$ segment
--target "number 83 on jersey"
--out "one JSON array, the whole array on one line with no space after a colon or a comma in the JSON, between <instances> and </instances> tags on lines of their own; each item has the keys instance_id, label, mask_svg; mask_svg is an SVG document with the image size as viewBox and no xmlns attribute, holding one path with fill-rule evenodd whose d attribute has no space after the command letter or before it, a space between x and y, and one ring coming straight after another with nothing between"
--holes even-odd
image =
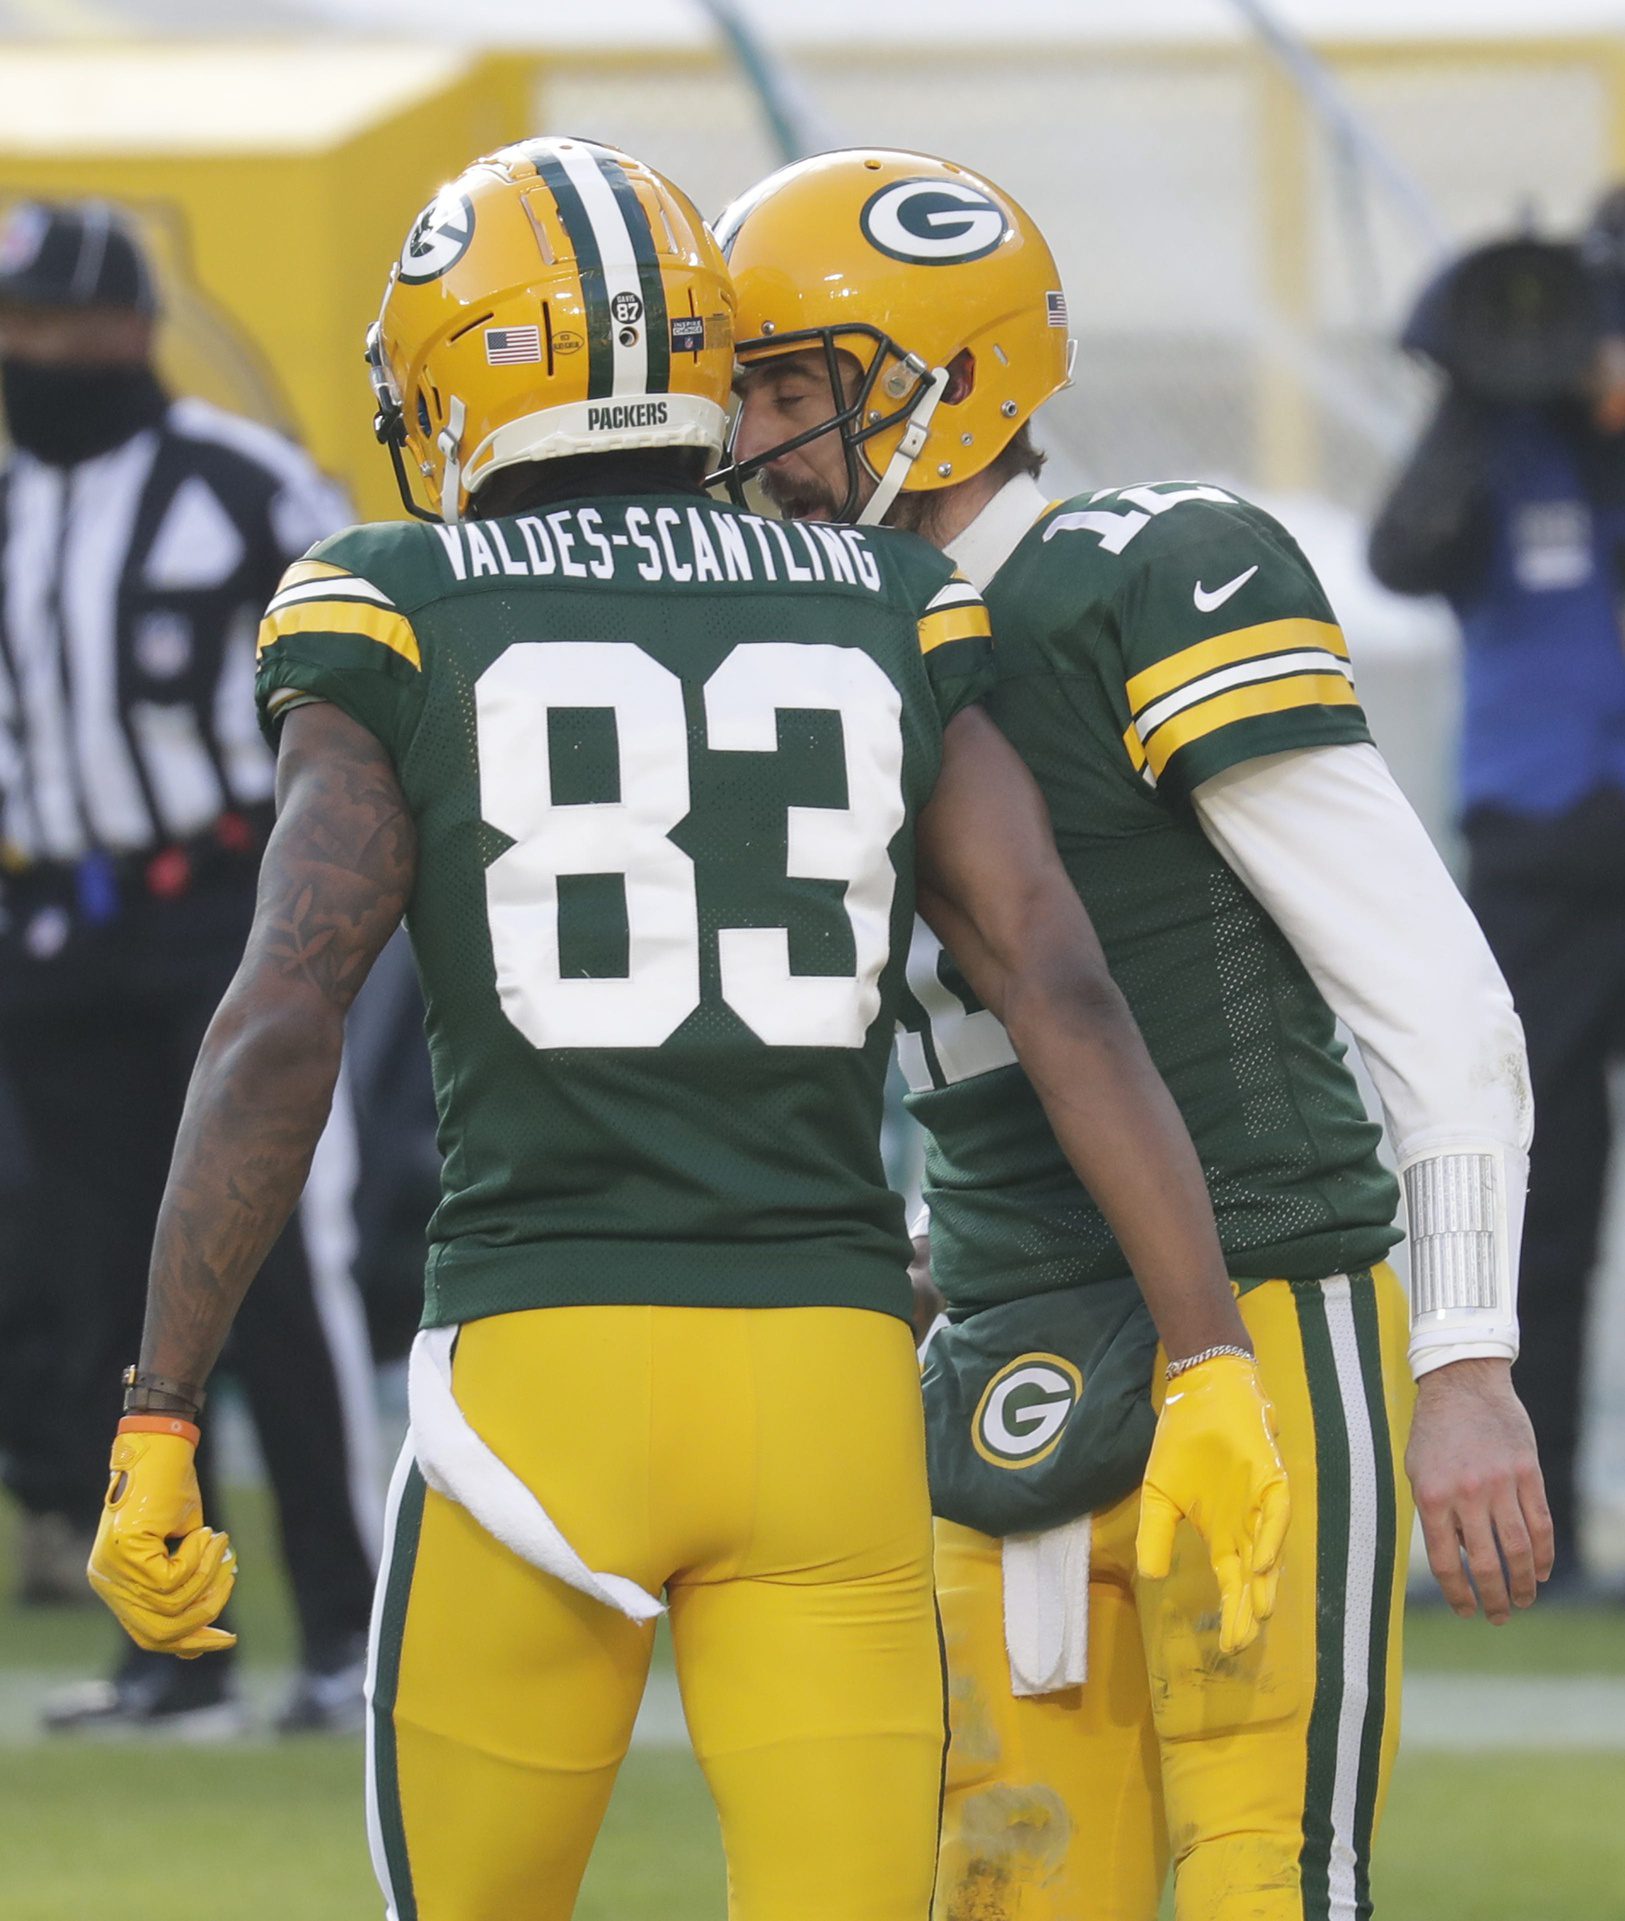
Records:
<instances>
[{"instance_id":1,"label":"number 83 on jersey","mask_svg":"<svg viewBox=\"0 0 1625 1921\"><path fill-rule=\"evenodd\" d=\"M486 898L499 998L509 1021L538 1049L661 1046L701 1004L701 935L695 860L670 837L691 810L691 746L681 678L633 642L516 643L481 675L475 686L482 816L513 842L486 870ZM842 882L856 965L851 976L794 974L787 926L722 927L717 933L720 988L726 1003L765 1044L860 1048L880 1009L896 880L888 847L905 820L901 696L877 661L859 649L828 644L763 641L737 646L703 685L704 753L774 753L781 709L829 711L839 716L846 781L845 807L787 807L787 876ZM560 960L560 877L586 874L622 877L627 931L627 972L610 978L567 974ZM557 803L545 710L605 709L613 714L619 761L619 800Z\"/></svg>"}]
</instances>

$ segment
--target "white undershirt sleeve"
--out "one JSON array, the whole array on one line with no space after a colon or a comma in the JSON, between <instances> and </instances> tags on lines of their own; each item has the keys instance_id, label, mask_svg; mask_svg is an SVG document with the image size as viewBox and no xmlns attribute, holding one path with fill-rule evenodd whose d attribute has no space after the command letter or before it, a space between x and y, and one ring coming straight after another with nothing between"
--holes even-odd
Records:
<instances>
[{"instance_id":1,"label":"white undershirt sleeve","mask_svg":"<svg viewBox=\"0 0 1625 1921\"><path fill-rule=\"evenodd\" d=\"M1302 750L1248 761L1198 786L1192 798L1206 836L1280 927L1328 1003L1354 1035L1380 1097L1404 1186L1409 1224L1412 1317L1411 1364L1417 1377L1446 1362L1477 1356L1517 1356L1517 1272L1533 1112L1523 1034L1508 988L1467 905L1375 747L1367 743Z\"/></svg>"}]
</instances>

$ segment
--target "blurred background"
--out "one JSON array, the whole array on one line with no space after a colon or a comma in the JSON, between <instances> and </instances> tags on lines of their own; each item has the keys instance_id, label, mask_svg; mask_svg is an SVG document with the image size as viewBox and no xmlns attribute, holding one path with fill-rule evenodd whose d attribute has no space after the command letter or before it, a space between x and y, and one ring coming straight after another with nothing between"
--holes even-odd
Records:
<instances>
[{"instance_id":1,"label":"blurred background","mask_svg":"<svg viewBox=\"0 0 1625 1921\"><path fill-rule=\"evenodd\" d=\"M1060 259L1079 347L1075 381L1038 422L1054 493L1172 478L1230 484L1278 512L1311 555L1342 618L1377 742L1458 872L1461 627L1445 597L1387 592L1366 564L1370 529L1446 389L1527 378L1513 402L1546 406L1567 391L1557 335L1614 326L1600 306L1577 322L1567 280L1605 190L1625 178L1625 0L872 0L620 1L605 7L491 0L0 0L0 204L93 197L117 204L151 257L162 294L157 358L165 386L274 428L308 450L364 518L394 517L395 486L374 437L360 344L407 226L438 185L476 153L532 131L575 132L625 147L676 179L708 215L785 158L850 143L920 147L985 170L1035 215ZM78 1921L114 1898L133 1921L165 1914L200 1862L221 1917L370 1915L356 1743L342 1726L273 1741L267 1721L298 1658L253 1431L239 1412L225 1422L223 1469L247 1570L240 1588L247 1714L219 1754L168 1744L142 1765L39 1725L56 1690L111 1658L97 1614L19 1599L23 1513L0 1499L0 1834L0 1911L11 1921ZM1578 1596L1494 1635L1421 1605L1413 1615L1408 1742L1376 1886L1397 1921L1433 1906L1463 1921L1625 1920L1625 1183L1615 1154L1588 1325L1577 1488L1588 1581ZM590 1917L721 1915L716 1839L668 1677L660 1677L579 1912ZM424 1180L420 1132L389 1127L420 1090L392 1090L390 1045L368 1042L384 1061L354 1093L372 1126L374 1190L352 1145L335 1179L374 1224L357 1239L341 1198L311 1229L365 1292L386 1442L401 1418L397 1358L415 1287L413 1211ZM1479 248L1519 236L1548 244L1491 281L1482 364L1416 305ZM898 1184L911 1180L917 1152L898 1116L889 1143Z\"/></svg>"}]
</instances>

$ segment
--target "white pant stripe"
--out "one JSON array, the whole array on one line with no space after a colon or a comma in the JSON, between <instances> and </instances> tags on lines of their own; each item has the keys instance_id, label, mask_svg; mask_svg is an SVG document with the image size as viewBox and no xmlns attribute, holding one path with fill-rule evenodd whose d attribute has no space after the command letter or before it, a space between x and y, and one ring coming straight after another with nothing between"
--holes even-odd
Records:
<instances>
[{"instance_id":1,"label":"white pant stripe","mask_svg":"<svg viewBox=\"0 0 1625 1921\"><path fill-rule=\"evenodd\" d=\"M1380 1515L1375 1446L1353 1315L1350 1280L1340 1275L1324 1283L1323 1292L1348 1441L1349 1465L1349 1530L1342 1651L1343 1683L1331 1811L1333 1831L1329 1867L1329 1913L1332 1921L1354 1921L1356 1910L1355 1818L1361 1751L1369 1699L1369 1668L1375 1598L1373 1593Z\"/></svg>"},{"instance_id":2,"label":"white pant stripe","mask_svg":"<svg viewBox=\"0 0 1625 1921\"><path fill-rule=\"evenodd\" d=\"M387 1859L379 1815L374 1706L376 1679L386 1593L395 1552L399 1511L403 1493L416 1459L409 1435L402 1447L390 1482L384 1519L383 1548L374 1597L368 1645L365 1686L367 1733L365 1745L365 1817L369 1849L375 1876L386 1901L386 1921L399 1921L396 1898Z\"/></svg>"}]
</instances>

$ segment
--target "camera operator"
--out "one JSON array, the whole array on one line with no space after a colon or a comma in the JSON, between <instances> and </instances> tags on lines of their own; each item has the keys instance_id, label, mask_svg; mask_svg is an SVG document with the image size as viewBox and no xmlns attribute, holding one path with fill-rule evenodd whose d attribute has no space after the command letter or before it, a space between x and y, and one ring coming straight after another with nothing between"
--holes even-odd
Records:
<instances>
[{"instance_id":1,"label":"camera operator","mask_svg":"<svg viewBox=\"0 0 1625 1921\"><path fill-rule=\"evenodd\" d=\"M1377 579L1397 593L1445 595L1464 637L1464 717L1460 770L1462 818L1471 861L1467 894L1511 987L1526 1030L1536 1114L1522 1269L1522 1351L1514 1379L1535 1425L1558 1541L1553 1590L1583 1591L1575 1484L1585 1327L1610 1145L1607 1072L1625 1041L1625 519L1625 186L1606 195L1579 246L1516 240L1478 249L1449 267L1424 294L1404 338L1446 373L1444 397L1373 527L1368 558Z\"/></svg>"}]
</instances>

